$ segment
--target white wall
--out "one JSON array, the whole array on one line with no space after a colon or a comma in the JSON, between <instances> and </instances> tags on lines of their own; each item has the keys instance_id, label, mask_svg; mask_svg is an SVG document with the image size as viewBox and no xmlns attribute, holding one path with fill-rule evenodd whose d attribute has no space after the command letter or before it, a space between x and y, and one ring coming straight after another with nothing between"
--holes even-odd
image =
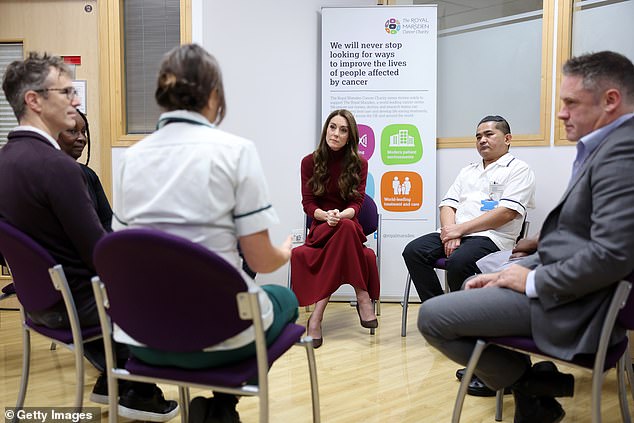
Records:
<instances>
[{"instance_id":1,"label":"white wall","mask_svg":"<svg viewBox=\"0 0 634 423\"><path fill-rule=\"evenodd\" d=\"M221 127L226 130L251 139L257 144L271 191L272 201L280 217L281 223L271 231L274 242L279 243L294 229L303 227L303 213L301 207L299 164L302 157L313 150L321 130L320 111L320 7L325 6L362 6L375 4L375 0L351 0L344 2L333 0L278 0L274 2L255 2L247 0L217 1L192 0L194 41L199 42L217 57L222 67L228 105L226 118ZM529 212L532 233L538 230L546 214L558 200L566 185L575 151L572 147L522 147L512 148L512 153L531 165L537 177L537 208ZM474 149L444 149L437 152L437 191L439 196L445 193L460 168L479 157ZM261 283L287 284L286 267L272 274L257 276ZM402 262L401 251L384 251L384 259ZM390 279L389 275L383 275L382 283L398 286L399 293L405 281ZM114 170L118 166L121 149L114 148L112 157ZM505 110L493 111L504 116Z\"/></svg>"},{"instance_id":2,"label":"white wall","mask_svg":"<svg viewBox=\"0 0 634 423\"><path fill-rule=\"evenodd\" d=\"M302 157L314 150L321 130L319 98L321 94L320 69L321 7L341 5L341 1L305 0L277 0L273 2L257 2L246 0L203 1L201 19L203 23L202 44L217 57L222 67L227 101L227 116L222 124L223 129L251 139L256 143L267 177L273 203L282 223L271 230L273 241L280 242L295 228L303 228L303 213L301 206L299 165ZM274 274L257 276L260 282L286 284L288 271L285 267ZM375 0L353 0L346 4L359 6L376 4Z\"/></svg>"}]
</instances>

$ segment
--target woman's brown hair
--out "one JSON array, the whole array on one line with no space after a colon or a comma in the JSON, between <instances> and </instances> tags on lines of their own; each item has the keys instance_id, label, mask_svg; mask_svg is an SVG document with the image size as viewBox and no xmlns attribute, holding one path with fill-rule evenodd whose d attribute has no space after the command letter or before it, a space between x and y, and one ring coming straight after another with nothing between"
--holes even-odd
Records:
<instances>
[{"instance_id":1,"label":"woman's brown hair","mask_svg":"<svg viewBox=\"0 0 634 423\"><path fill-rule=\"evenodd\" d=\"M217 92L219 108L214 123L219 124L225 116L226 108L221 72L218 63L214 57L199 45L193 44L186 44L174 48L166 54L161 64L155 96L157 103L167 111L180 110L187 110L199 112L206 106L213 91Z\"/></svg>"}]
</instances>

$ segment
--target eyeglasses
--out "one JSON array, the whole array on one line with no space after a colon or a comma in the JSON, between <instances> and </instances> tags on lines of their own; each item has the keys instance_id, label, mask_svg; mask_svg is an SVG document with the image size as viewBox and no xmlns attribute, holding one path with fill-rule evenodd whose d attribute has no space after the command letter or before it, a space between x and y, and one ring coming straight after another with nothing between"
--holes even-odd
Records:
<instances>
[{"instance_id":1,"label":"eyeglasses","mask_svg":"<svg viewBox=\"0 0 634 423\"><path fill-rule=\"evenodd\" d=\"M36 92L41 92L56 91L61 93L65 95L69 99L67 100L72 100L74 97L78 95L77 90L73 87L68 87L64 88L50 88L33 90Z\"/></svg>"}]
</instances>

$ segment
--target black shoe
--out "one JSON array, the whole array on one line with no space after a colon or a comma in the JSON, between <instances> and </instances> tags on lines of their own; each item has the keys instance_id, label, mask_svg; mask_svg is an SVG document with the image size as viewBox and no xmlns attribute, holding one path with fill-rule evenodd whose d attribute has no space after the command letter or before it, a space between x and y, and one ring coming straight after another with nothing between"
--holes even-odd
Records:
<instances>
[{"instance_id":1,"label":"black shoe","mask_svg":"<svg viewBox=\"0 0 634 423\"><path fill-rule=\"evenodd\" d=\"M108 404L108 388L107 377L105 373L99 375L96 381L90 396L90 401L101 404ZM127 390L130 386L130 382L122 379L118 379L119 394L123 391Z\"/></svg>"},{"instance_id":2,"label":"black shoe","mask_svg":"<svg viewBox=\"0 0 634 423\"><path fill-rule=\"evenodd\" d=\"M466 368L461 368L456 371L455 375L458 381L461 381L466 371Z\"/></svg>"},{"instance_id":3,"label":"black shoe","mask_svg":"<svg viewBox=\"0 0 634 423\"><path fill-rule=\"evenodd\" d=\"M162 392L158 387L154 386L153 392L149 395L139 395L132 386L120 394L118 412L120 416L135 420L141 420L155 422L165 422L175 417L179 411L179 407L177 402L172 400L165 400Z\"/></svg>"},{"instance_id":4,"label":"black shoe","mask_svg":"<svg viewBox=\"0 0 634 423\"><path fill-rule=\"evenodd\" d=\"M574 375L559 372L553 362L541 362L535 364L520 380L513 385L513 389L521 392L524 394L539 397L543 396L550 397L572 397L574 393Z\"/></svg>"},{"instance_id":5,"label":"black shoe","mask_svg":"<svg viewBox=\"0 0 634 423\"><path fill-rule=\"evenodd\" d=\"M84 353L84 357L101 373L105 372L106 362L105 353L102 339L98 339L86 343L83 345Z\"/></svg>"},{"instance_id":6,"label":"black shoe","mask_svg":"<svg viewBox=\"0 0 634 423\"><path fill-rule=\"evenodd\" d=\"M531 371L534 372L558 372L558 370L555 364L551 361L542 361L532 365Z\"/></svg>"},{"instance_id":7,"label":"black shoe","mask_svg":"<svg viewBox=\"0 0 634 423\"><path fill-rule=\"evenodd\" d=\"M190 402L189 406L189 410L188 423L206 423L208 414L209 413L210 399L202 397L196 397Z\"/></svg>"},{"instance_id":8,"label":"black shoe","mask_svg":"<svg viewBox=\"0 0 634 423\"><path fill-rule=\"evenodd\" d=\"M483 397L489 397L496 396L496 392L488 387L474 374L468 386L467 393L469 395ZM510 387L506 387L504 390L505 395L512 393Z\"/></svg>"},{"instance_id":9,"label":"black shoe","mask_svg":"<svg viewBox=\"0 0 634 423\"><path fill-rule=\"evenodd\" d=\"M239 399L234 395L214 392L214 397L210 399L211 404L208 416L205 423L241 423L236 407Z\"/></svg>"},{"instance_id":10,"label":"black shoe","mask_svg":"<svg viewBox=\"0 0 634 423\"><path fill-rule=\"evenodd\" d=\"M556 423L561 421L566 414L560 404L552 397L536 397L524 394L518 391L513 390L515 405L514 423Z\"/></svg>"},{"instance_id":11,"label":"black shoe","mask_svg":"<svg viewBox=\"0 0 634 423\"><path fill-rule=\"evenodd\" d=\"M102 373L97 379L90 396L90 401L101 404L108 404L108 393L107 376Z\"/></svg>"}]
</instances>

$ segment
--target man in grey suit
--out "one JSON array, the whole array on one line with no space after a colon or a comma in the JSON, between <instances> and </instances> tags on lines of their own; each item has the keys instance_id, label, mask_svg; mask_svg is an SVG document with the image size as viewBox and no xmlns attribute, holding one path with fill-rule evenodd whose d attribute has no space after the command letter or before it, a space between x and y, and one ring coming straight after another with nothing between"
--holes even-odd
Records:
<instances>
[{"instance_id":1,"label":"man in grey suit","mask_svg":"<svg viewBox=\"0 0 634 423\"><path fill-rule=\"evenodd\" d=\"M479 275L465 282L464 290L430 299L421 306L418 322L419 329L428 342L456 362L466 365L478 337L499 336L532 336L540 349L554 356L569 359L577 354L595 352L601 327L615 284L634 270L634 138L634 64L624 56L611 52L600 52L570 59L564 66L560 94L562 104L557 117L564 122L568 140L577 142L577 153L569 185L559 203L547 216L541 230L537 253L497 273ZM552 387L542 393L527 388L536 377L528 356L490 345L483 353L475 372L492 390L510 386L515 398L515 423L558 422L564 417L564 411L553 396L572 395L572 386ZM624 330L616 330L612 337L615 342L626 336Z\"/></svg>"}]
</instances>

